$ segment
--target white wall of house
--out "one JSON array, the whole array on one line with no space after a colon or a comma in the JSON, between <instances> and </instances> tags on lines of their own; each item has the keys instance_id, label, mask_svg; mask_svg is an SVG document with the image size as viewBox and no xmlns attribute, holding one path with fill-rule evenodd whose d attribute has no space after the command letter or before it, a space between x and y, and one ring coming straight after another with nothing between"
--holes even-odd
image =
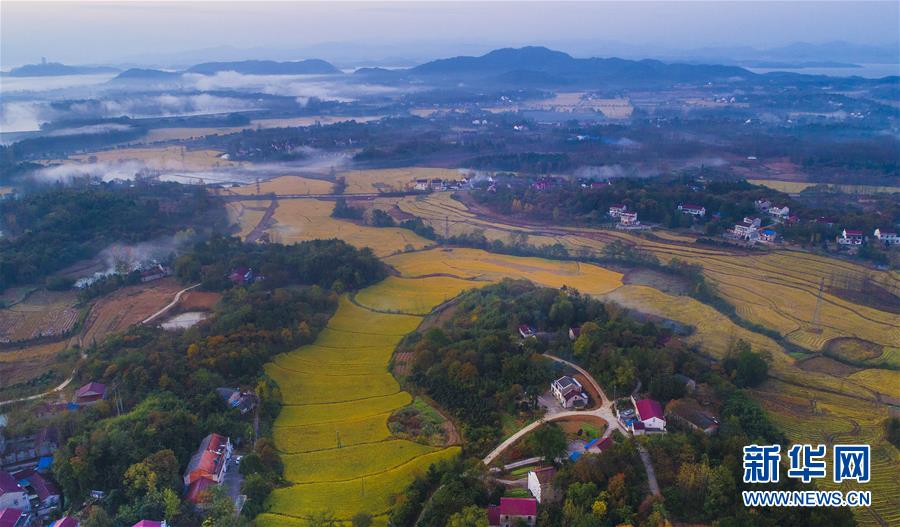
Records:
<instances>
[{"instance_id":1,"label":"white wall of house","mask_svg":"<svg viewBox=\"0 0 900 527\"><path fill-rule=\"evenodd\" d=\"M660 430L664 430L666 426L666 421L662 419L655 417L650 417L652 418L642 420L646 428Z\"/></svg>"}]
</instances>

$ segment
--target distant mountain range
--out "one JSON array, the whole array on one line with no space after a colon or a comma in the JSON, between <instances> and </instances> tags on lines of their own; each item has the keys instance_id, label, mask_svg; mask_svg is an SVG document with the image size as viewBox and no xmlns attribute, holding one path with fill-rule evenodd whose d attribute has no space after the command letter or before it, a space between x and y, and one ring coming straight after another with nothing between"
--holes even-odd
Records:
<instances>
[{"instance_id":1,"label":"distant mountain range","mask_svg":"<svg viewBox=\"0 0 900 527\"><path fill-rule=\"evenodd\" d=\"M339 69L324 60L314 59L297 61L284 61L252 60L225 62L210 62L198 64L181 71L170 71L154 69L134 68L126 70L117 76L114 80L126 81L139 79L158 80L176 80L186 73L205 75L214 75L220 72L229 71L250 75L271 75L338 74L342 73Z\"/></svg>"},{"instance_id":2,"label":"distant mountain range","mask_svg":"<svg viewBox=\"0 0 900 527\"><path fill-rule=\"evenodd\" d=\"M623 84L645 84L683 82L700 82L739 77L746 78L754 76L752 72L736 66L680 64L669 64L654 60L631 60L615 58L575 58L566 53L542 47L500 48L480 56L463 56L432 61L404 70L387 70L376 68L361 69L356 74L383 81L407 77L424 79L463 80L476 80L489 83L540 86L569 85L594 82L605 82Z\"/></svg>"},{"instance_id":3,"label":"distant mountain range","mask_svg":"<svg viewBox=\"0 0 900 527\"><path fill-rule=\"evenodd\" d=\"M12 68L6 75L12 77L56 76L114 73L121 71L117 68L100 66L73 66L50 62L51 63L45 63L25 65L17 68Z\"/></svg>"}]
</instances>

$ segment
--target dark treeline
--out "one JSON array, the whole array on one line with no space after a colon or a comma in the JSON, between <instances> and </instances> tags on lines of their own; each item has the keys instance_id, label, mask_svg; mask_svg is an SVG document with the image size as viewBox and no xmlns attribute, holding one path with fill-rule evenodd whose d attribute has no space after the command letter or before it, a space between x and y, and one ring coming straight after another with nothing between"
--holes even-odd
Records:
<instances>
[{"instance_id":1,"label":"dark treeline","mask_svg":"<svg viewBox=\"0 0 900 527\"><path fill-rule=\"evenodd\" d=\"M270 244L252 245L245 244L235 237L213 236L212 238L196 245L191 252L178 258L175 263L175 273L186 282L202 281L202 288L209 290L219 290L230 286L229 274L240 267L251 271L260 279L260 287L271 288L282 287L296 282L334 289L339 292L360 288L385 278L387 274L386 268L368 248L359 250L340 240L317 240L291 245Z\"/></svg>"},{"instance_id":2,"label":"dark treeline","mask_svg":"<svg viewBox=\"0 0 900 527\"><path fill-rule=\"evenodd\" d=\"M183 229L224 228L226 220L223 208L206 194L205 189L169 183L137 184L133 187L123 184L103 183L98 185L57 186L45 191L26 194L19 198L0 201L0 220L4 234L0 241L0 290L15 285L35 282L79 260L90 258L112 243L132 244L171 234Z\"/></svg>"}]
</instances>

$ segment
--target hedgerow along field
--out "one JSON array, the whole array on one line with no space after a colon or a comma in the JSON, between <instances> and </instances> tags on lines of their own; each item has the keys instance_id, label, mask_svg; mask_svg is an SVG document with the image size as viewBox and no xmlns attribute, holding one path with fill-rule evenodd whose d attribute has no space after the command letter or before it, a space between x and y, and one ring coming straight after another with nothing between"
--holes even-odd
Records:
<instances>
[{"instance_id":1,"label":"hedgerow along field","mask_svg":"<svg viewBox=\"0 0 900 527\"><path fill-rule=\"evenodd\" d=\"M387 259L401 274L340 300L338 309L315 343L278 356L266 366L266 372L280 387L284 406L274 425L274 438L285 464L285 477L291 484L272 493L265 512L256 521L264 526L303 525L303 519L316 512L328 512L345 521L361 510L375 515L383 524L392 496L402 491L412 478L437 460L458 454L459 447L437 448L391 437L387 424L390 414L413 401L387 369L395 347L405 335L415 330L430 310L466 289L491 284L506 277L525 278L556 288L565 284L595 294L609 291L621 285L621 275L592 265L498 255L476 250L459 249L418 251ZM441 270L425 277L421 271L433 268Z\"/></svg>"}]
</instances>

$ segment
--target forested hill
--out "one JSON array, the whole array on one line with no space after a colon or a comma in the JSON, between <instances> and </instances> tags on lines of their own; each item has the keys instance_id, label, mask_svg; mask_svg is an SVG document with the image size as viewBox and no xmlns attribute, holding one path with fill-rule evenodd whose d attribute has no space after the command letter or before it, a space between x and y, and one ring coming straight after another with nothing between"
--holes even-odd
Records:
<instances>
[{"instance_id":1,"label":"forested hill","mask_svg":"<svg viewBox=\"0 0 900 527\"><path fill-rule=\"evenodd\" d=\"M203 188L170 183L137 184L103 183L67 186L26 194L20 198L0 201L0 229L3 233L0 243L0 291L10 286L35 282L80 260L92 257L112 243L133 244L186 229L223 229L228 225L222 203L211 199Z\"/></svg>"}]
</instances>

